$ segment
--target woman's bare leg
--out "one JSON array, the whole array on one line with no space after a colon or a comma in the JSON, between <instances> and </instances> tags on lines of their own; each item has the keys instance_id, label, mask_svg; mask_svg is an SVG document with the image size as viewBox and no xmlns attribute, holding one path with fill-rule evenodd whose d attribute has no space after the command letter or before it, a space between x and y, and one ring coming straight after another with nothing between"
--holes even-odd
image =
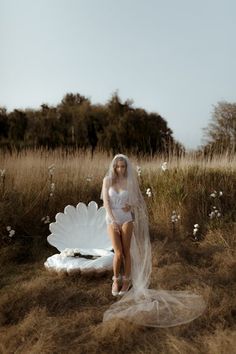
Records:
<instances>
[{"instance_id":1,"label":"woman's bare leg","mask_svg":"<svg viewBox=\"0 0 236 354\"><path fill-rule=\"evenodd\" d=\"M119 232L115 231L112 225L108 225L108 233L111 239L112 244L115 254L114 252L113 264L113 268L114 276L117 277L119 276L121 265L123 257L122 245L121 240L121 236Z\"/></svg>"},{"instance_id":2,"label":"woman's bare leg","mask_svg":"<svg viewBox=\"0 0 236 354\"><path fill-rule=\"evenodd\" d=\"M130 277L131 269L131 264L130 249L131 239L133 231L133 222L129 222L124 224L123 224L121 228L121 237L123 250L124 258L124 274L126 278Z\"/></svg>"}]
</instances>

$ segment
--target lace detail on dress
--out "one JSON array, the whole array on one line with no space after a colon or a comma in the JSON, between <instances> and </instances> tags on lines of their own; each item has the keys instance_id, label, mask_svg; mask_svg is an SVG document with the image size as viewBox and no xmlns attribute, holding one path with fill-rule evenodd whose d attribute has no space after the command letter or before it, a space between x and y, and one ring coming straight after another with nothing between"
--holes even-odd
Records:
<instances>
[{"instance_id":1,"label":"lace detail on dress","mask_svg":"<svg viewBox=\"0 0 236 354\"><path fill-rule=\"evenodd\" d=\"M122 210L123 207L128 203L129 199L129 195L128 190L123 190L119 192L116 191L112 185L111 187L109 187L108 193L110 201L110 206L112 210L112 213L117 223L121 225L122 224L132 221L133 219L131 212L127 212ZM106 219L107 224L111 224L112 222L107 212Z\"/></svg>"}]
</instances>

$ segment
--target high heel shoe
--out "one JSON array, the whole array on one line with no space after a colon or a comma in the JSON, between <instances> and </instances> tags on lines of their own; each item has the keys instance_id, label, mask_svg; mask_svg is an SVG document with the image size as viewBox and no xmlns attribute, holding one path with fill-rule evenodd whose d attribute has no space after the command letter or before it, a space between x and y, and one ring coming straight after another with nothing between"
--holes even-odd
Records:
<instances>
[{"instance_id":1,"label":"high heel shoe","mask_svg":"<svg viewBox=\"0 0 236 354\"><path fill-rule=\"evenodd\" d=\"M112 295L114 296L118 296L119 294L119 285L118 283L121 277L120 278L120 274L118 277L113 276L112 279L113 280L112 287Z\"/></svg>"},{"instance_id":2,"label":"high heel shoe","mask_svg":"<svg viewBox=\"0 0 236 354\"><path fill-rule=\"evenodd\" d=\"M123 282L121 290L119 291L119 295L122 296L129 291L129 290L131 286L131 277L128 277L122 276L122 280Z\"/></svg>"}]
</instances>

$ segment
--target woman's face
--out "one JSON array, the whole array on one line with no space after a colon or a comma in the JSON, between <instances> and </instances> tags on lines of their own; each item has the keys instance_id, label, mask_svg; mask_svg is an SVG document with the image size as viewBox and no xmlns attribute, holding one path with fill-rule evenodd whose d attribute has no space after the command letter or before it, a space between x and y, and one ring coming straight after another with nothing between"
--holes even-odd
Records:
<instances>
[{"instance_id":1,"label":"woman's face","mask_svg":"<svg viewBox=\"0 0 236 354\"><path fill-rule=\"evenodd\" d=\"M126 165L125 161L121 160L119 160L116 162L115 171L118 176L124 176L126 172Z\"/></svg>"}]
</instances>

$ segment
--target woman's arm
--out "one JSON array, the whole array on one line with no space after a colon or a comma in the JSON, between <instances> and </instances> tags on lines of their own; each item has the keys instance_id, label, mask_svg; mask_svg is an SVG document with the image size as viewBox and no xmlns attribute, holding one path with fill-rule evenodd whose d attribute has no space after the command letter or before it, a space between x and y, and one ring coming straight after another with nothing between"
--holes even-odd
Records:
<instances>
[{"instance_id":1,"label":"woman's arm","mask_svg":"<svg viewBox=\"0 0 236 354\"><path fill-rule=\"evenodd\" d=\"M124 207L121 209L126 212L132 211L132 209L131 204L130 206L127 202Z\"/></svg>"},{"instance_id":2,"label":"woman's arm","mask_svg":"<svg viewBox=\"0 0 236 354\"><path fill-rule=\"evenodd\" d=\"M109 177L105 177L103 180L102 193L102 197L104 204L104 206L109 216L112 221L112 223L116 223L110 204L109 193L108 195L108 190L111 184Z\"/></svg>"}]
</instances>

